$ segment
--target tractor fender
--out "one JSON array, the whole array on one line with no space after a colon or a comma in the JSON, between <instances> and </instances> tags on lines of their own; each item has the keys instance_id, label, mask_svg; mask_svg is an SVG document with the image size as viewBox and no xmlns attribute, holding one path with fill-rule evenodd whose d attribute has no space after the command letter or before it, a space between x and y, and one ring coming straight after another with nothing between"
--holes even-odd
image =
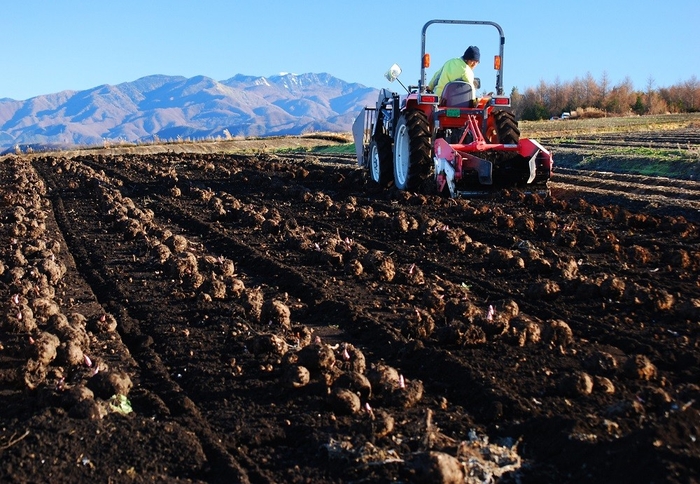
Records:
<instances>
[{"instance_id":1,"label":"tractor fender","mask_svg":"<svg viewBox=\"0 0 700 484\"><path fill-rule=\"evenodd\" d=\"M394 93L388 89L382 88L379 92L378 99L376 105L377 113L386 105L387 101L393 99Z\"/></svg>"},{"instance_id":2,"label":"tractor fender","mask_svg":"<svg viewBox=\"0 0 700 484\"><path fill-rule=\"evenodd\" d=\"M549 153L540 143L535 140L527 138L521 138L518 143L518 152L522 157L529 158L535 155L539 152Z\"/></svg>"},{"instance_id":3,"label":"tractor fender","mask_svg":"<svg viewBox=\"0 0 700 484\"><path fill-rule=\"evenodd\" d=\"M379 92L377 101L373 110L371 107L363 108L355 120L352 126L352 130L353 140L355 145L357 162L360 167L364 167L368 165L367 156L367 149L374 135L373 130L376 126L379 114L393 98L394 93L386 88L382 88Z\"/></svg>"}]
</instances>

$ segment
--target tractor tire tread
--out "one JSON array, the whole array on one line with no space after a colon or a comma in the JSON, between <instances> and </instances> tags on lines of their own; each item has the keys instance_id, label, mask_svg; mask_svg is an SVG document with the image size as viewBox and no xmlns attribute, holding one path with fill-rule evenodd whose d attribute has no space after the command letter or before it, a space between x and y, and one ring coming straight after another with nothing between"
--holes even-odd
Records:
<instances>
[{"instance_id":1,"label":"tractor tire tread","mask_svg":"<svg viewBox=\"0 0 700 484\"><path fill-rule=\"evenodd\" d=\"M520 139L520 131L517 122L513 113L508 111L495 111L494 113L499 142L505 144L517 144Z\"/></svg>"},{"instance_id":2,"label":"tractor tire tread","mask_svg":"<svg viewBox=\"0 0 700 484\"><path fill-rule=\"evenodd\" d=\"M404 190L416 190L429 175L432 168L432 160L431 155L432 151L430 127L426 114L419 110L408 110L401 116L404 117L409 139L409 165Z\"/></svg>"},{"instance_id":3,"label":"tractor tire tread","mask_svg":"<svg viewBox=\"0 0 700 484\"><path fill-rule=\"evenodd\" d=\"M382 132L375 135L374 140L378 154L379 160L379 180L374 180L374 176L370 177L384 189L385 188L390 185L393 180L393 173L392 144L391 137Z\"/></svg>"}]
</instances>

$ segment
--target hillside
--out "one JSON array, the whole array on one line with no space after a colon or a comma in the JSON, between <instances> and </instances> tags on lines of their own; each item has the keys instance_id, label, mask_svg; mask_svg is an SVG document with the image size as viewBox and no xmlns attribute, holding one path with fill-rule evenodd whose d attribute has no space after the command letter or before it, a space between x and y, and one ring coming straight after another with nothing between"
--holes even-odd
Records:
<instances>
[{"instance_id":1,"label":"hillside","mask_svg":"<svg viewBox=\"0 0 700 484\"><path fill-rule=\"evenodd\" d=\"M116 85L104 85L82 91L67 91L39 96L23 101L0 99L0 152L14 150L16 146L69 147L161 140L222 138L260 136L297 135L316 131L347 132L357 114L363 107L376 101L376 90L356 83L347 83L328 74L284 74L268 78L238 75L222 82L203 76L187 77L155 75Z\"/></svg>"}]
</instances>

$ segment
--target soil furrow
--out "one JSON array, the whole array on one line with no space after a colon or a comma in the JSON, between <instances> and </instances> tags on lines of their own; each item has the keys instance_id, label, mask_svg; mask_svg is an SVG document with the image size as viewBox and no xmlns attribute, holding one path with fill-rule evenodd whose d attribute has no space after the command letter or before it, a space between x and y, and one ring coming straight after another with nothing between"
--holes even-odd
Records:
<instances>
[{"instance_id":1,"label":"soil furrow","mask_svg":"<svg viewBox=\"0 0 700 484\"><path fill-rule=\"evenodd\" d=\"M139 364L142 384L151 391L156 393L155 398L163 401L168 408L167 413L178 416L177 420L185 427L192 430L201 441L210 463L209 475L219 482L229 482L232 478L239 482L249 482L246 471L220 444L220 437L213 433L199 411L189 398L183 393L183 389L171 378L168 371L157 352L143 344L148 334L143 332L141 322L132 316L133 308L123 305L121 301L129 301L129 295L121 292L122 278L116 279L110 276L109 264L102 255L108 253L99 245L86 245L86 235L90 234L90 226L84 222L95 223L95 219L84 219L79 215L97 210L84 203L89 200L74 199L65 209L65 200L54 194L53 200L55 216L68 243L68 249L80 262L78 269L91 286L93 292L104 307L118 317L120 334ZM50 179L50 173L44 172L45 179Z\"/></svg>"},{"instance_id":2,"label":"soil furrow","mask_svg":"<svg viewBox=\"0 0 700 484\"><path fill-rule=\"evenodd\" d=\"M44 184L15 157L1 164L0 218L3 244L0 288L7 315L0 325L0 389L13 403L0 433L3 456L1 479L35 483L45 470L31 455L40 456L66 482L105 476L138 482L415 482L443 471L448 460L482 481L493 475L497 482L604 482L620 476L637 481L682 482L700 463L700 446L693 438L700 423L698 377L700 365L700 241L695 183L565 170L552 181L552 198L506 190L483 199L457 200L375 187L349 159L337 156L165 152L122 155L80 154L73 157L35 157ZM52 241L62 233L76 265L64 267ZM70 312L88 303L90 292L97 310L84 321ZM55 447L38 437L45 429L61 434ZM68 345L95 361L71 357ZM642 134L624 137L633 144L646 143ZM56 342L55 355L38 350ZM89 443L70 436L77 428ZM74 464L58 463L65 453ZM599 142L618 143L612 135Z\"/></svg>"}]
</instances>

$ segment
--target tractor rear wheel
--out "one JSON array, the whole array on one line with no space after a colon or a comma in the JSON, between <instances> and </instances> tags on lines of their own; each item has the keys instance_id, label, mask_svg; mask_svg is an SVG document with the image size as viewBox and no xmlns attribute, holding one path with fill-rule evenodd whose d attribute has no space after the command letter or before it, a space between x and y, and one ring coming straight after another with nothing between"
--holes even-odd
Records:
<instances>
[{"instance_id":1,"label":"tractor rear wheel","mask_svg":"<svg viewBox=\"0 0 700 484\"><path fill-rule=\"evenodd\" d=\"M431 153L431 136L429 123L425 113L419 110L411 110L405 112L400 116L396 127L394 139L394 180L397 188L404 190L414 190L428 177L432 166Z\"/></svg>"},{"instance_id":2,"label":"tractor rear wheel","mask_svg":"<svg viewBox=\"0 0 700 484\"><path fill-rule=\"evenodd\" d=\"M499 142L505 144L518 144L520 137L520 131L517 122L513 113L506 111L494 111L493 116L494 116Z\"/></svg>"},{"instance_id":3,"label":"tractor rear wheel","mask_svg":"<svg viewBox=\"0 0 700 484\"><path fill-rule=\"evenodd\" d=\"M514 152L500 152L489 158L494 164L494 184L504 187L525 187L530 174L528 160ZM505 144L518 144L520 140L520 132L517 122L513 113L508 111L494 111L493 115L498 138L498 142Z\"/></svg>"},{"instance_id":4,"label":"tractor rear wheel","mask_svg":"<svg viewBox=\"0 0 700 484\"><path fill-rule=\"evenodd\" d=\"M388 186L392 179L392 155L391 138L387 135L383 133L378 133L370 143L369 148L369 163L368 165L370 177L373 181L383 188Z\"/></svg>"}]
</instances>

